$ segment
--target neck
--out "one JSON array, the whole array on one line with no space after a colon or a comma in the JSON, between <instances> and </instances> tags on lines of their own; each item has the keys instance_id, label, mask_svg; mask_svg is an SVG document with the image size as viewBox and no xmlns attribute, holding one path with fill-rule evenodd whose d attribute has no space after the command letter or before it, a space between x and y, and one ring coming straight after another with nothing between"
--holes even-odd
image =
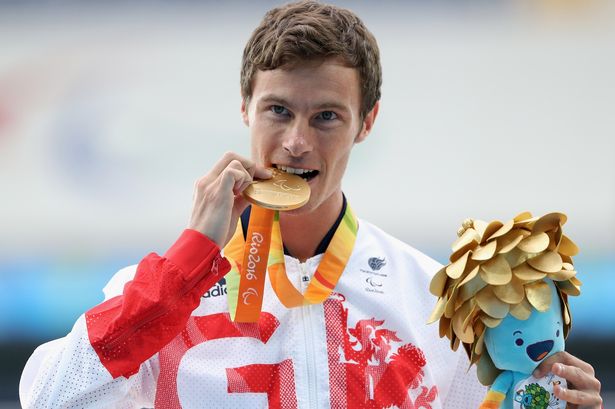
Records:
<instances>
[{"instance_id":1,"label":"neck","mask_svg":"<svg viewBox=\"0 0 615 409\"><path fill-rule=\"evenodd\" d=\"M342 208L343 200L341 190L332 195L318 207L306 213L280 212L280 226L284 244L292 256L297 258L302 262L314 255L318 246L324 237L336 220Z\"/></svg>"}]
</instances>

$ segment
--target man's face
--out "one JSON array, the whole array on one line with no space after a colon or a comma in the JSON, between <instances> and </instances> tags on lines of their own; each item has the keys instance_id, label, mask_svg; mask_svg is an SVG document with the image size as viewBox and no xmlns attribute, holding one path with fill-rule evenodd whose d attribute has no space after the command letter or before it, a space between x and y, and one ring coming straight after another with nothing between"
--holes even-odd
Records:
<instances>
[{"instance_id":1,"label":"man's face","mask_svg":"<svg viewBox=\"0 0 615 409\"><path fill-rule=\"evenodd\" d=\"M310 201L296 212L300 213L313 211L318 208L335 194L341 192L341 182L353 145L365 139L370 131L378 109L377 105L362 121L360 117L361 99L358 70L344 66L335 58L322 61L298 63L292 68L256 72L252 82L252 96L248 105L242 104L243 121L250 127L252 158L260 165L277 168L298 174L308 181L311 189Z\"/></svg>"}]
</instances>

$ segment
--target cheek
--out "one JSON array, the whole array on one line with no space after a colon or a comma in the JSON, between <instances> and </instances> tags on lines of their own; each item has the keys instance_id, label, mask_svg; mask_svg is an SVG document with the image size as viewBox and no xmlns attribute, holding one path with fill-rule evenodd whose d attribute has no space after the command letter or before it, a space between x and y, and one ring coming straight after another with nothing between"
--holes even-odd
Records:
<instances>
[{"instance_id":1,"label":"cheek","mask_svg":"<svg viewBox=\"0 0 615 409\"><path fill-rule=\"evenodd\" d=\"M266 150L270 146L275 144L277 132L276 128L266 122L261 121L257 121L250 126L250 131L251 141L252 145L257 147L261 150Z\"/></svg>"},{"instance_id":2,"label":"cheek","mask_svg":"<svg viewBox=\"0 0 615 409\"><path fill-rule=\"evenodd\" d=\"M257 129L251 128L251 133L250 138L252 158L257 161L264 160L267 155L268 150L268 143L267 138L262 135Z\"/></svg>"}]
</instances>

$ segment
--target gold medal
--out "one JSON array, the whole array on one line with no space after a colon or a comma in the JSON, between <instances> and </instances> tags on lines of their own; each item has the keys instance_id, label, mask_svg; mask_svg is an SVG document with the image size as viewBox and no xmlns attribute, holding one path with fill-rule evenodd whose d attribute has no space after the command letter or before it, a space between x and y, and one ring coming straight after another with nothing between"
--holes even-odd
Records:
<instances>
[{"instance_id":1,"label":"gold medal","mask_svg":"<svg viewBox=\"0 0 615 409\"><path fill-rule=\"evenodd\" d=\"M252 203L267 209L283 211L296 209L302 206L308 202L310 195L310 188L307 182L302 178L294 174L287 173L274 168L271 169L273 174L271 179L263 180L256 180L244 190L243 194L246 199Z\"/></svg>"}]
</instances>

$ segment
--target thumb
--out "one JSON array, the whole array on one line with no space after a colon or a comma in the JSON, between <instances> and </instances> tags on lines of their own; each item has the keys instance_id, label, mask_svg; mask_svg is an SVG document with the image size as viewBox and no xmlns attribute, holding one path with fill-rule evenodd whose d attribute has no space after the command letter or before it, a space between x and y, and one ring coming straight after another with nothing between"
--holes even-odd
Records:
<instances>
[{"instance_id":1,"label":"thumb","mask_svg":"<svg viewBox=\"0 0 615 409\"><path fill-rule=\"evenodd\" d=\"M263 180L270 179L273 175L273 173L271 169L258 166L255 169L254 175L254 179L259 179Z\"/></svg>"},{"instance_id":2,"label":"thumb","mask_svg":"<svg viewBox=\"0 0 615 409\"><path fill-rule=\"evenodd\" d=\"M243 213L250 203L240 194L235 197L235 202L232 211L227 236L225 240L225 247L233 236L237 228L237 224L239 220L242 213Z\"/></svg>"}]
</instances>

